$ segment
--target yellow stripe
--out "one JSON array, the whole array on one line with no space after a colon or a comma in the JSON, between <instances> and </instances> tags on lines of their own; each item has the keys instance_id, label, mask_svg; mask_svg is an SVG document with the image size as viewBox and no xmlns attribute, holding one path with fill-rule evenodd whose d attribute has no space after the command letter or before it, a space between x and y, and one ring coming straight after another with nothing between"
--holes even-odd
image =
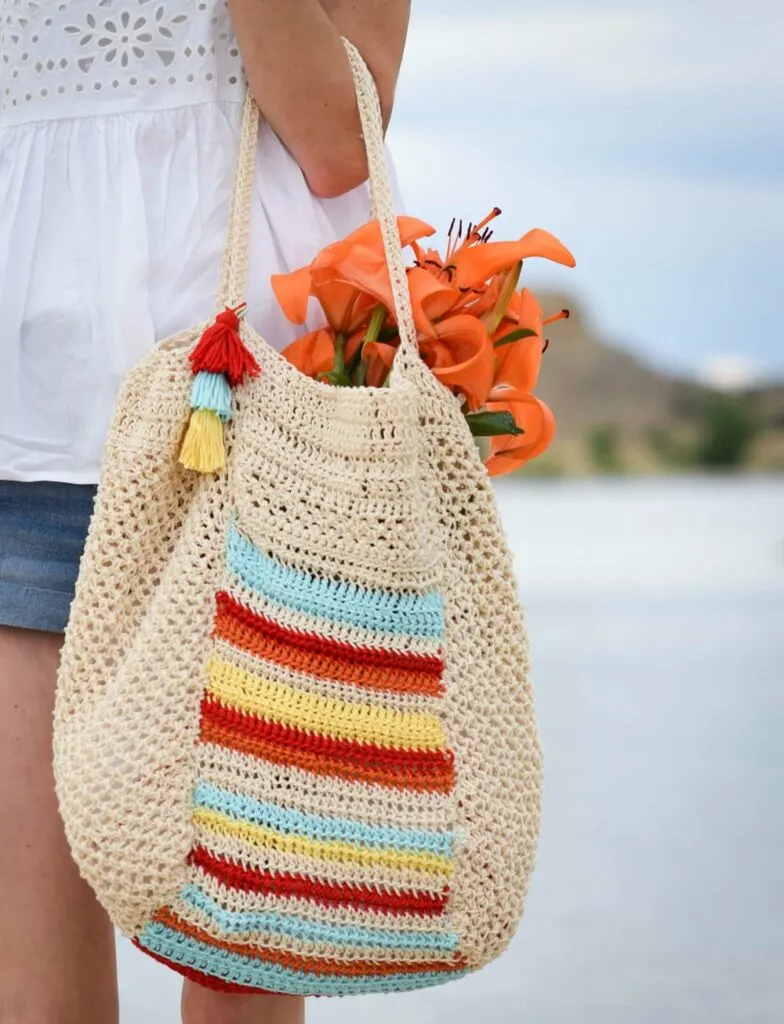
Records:
<instances>
[{"instance_id":1,"label":"yellow stripe","mask_svg":"<svg viewBox=\"0 0 784 1024\"><path fill-rule=\"evenodd\" d=\"M325 860L369 866L377 866L418 871L450 877L453 870L453 861L446 856L427 852L409 852L390 849L367 849L340 841L314 840L306 837L283 833L261 826L233 819L208 809L198 808L193 813L194 824L219 835L241 839L255 846L274 850L281 853L290 853Z\"/></svg>"},{"instance_id":2,"label":"yellow stripe","mask_svg":"<svg viewBox=\"0 0 784 1024\"><path fill-rule=\"evenodd\" d=\"M326 736L371 743L386 747L420 750L444 750L445 738L441 722L434 716L419 712L406 712L355 703L348 703L297 690L283 684L265 679L219 659L212 659L208 665L209 683L208 692L224 704L269 720Z\"/></svg>"}]
</instances>

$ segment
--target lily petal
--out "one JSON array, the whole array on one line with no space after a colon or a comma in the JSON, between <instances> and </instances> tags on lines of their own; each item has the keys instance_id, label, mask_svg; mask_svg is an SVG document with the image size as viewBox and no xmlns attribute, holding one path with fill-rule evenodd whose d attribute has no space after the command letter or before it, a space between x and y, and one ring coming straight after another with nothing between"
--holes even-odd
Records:
<instances>
[{"instance_id":1,"label":"lily petal","mask_svg":"<svg viewBox=\"0 0 784 1024\"><path fill-rule=\"evenodd\" d=\"M383 384L392 366L398 350L396 346L380 342L369 342L365 350L365 357L369 363L365 381L368 386L379 387Z\"/></svg>"},{"instance_id":2,"label":"lily petal","mask_svg":"<svg viewBox=\"0 0 784 1024\"><path fill-rule=\"evenodd\" d=\"M331 331L323 328L309 333L297 339L291 343L283 350L282 355L306 376L317 377L331 369L333 364L335 353L334 337Z\"/></svg>"},{"instance_id":3,"label":"lily petal","mask_svg":"<svg viewBox=\"0 0 784 1024\"><path fill-rule=\"evenodd\" d=\"M397 216L397 224L401 245L404 248L421 238L432 236L437 230L422 220L408 216ZM354 245L358 244L372 248L383 253L383 245L379 222L374 219L363 225L347 236L344 241Z\"/></svg>"},{"instance_id":4,"label":"lily petal","mask_svg":"<svg viewBox=\"0 0 784 1024\"><path fill-rule=\"evenodd\" d=\"M542 310L532 292L524 288L520 294L517 329L525 328L534 332L534 334L495 349L496 361L493 383L493 397L500 397L499 388L512 388L520 392L531 392L536 384L541 365L542 351Z\"/></svg>"},{"instance_id":5,"label":"lily petal","mask_svg":"<svg viewBox=\"0 0 784 1024\"><path fill-rule=\"evenodd\" d=\"M490 457L484 462L490 476L499 476L513 471L532 459L542 454L549 446L555 434L555 419L550 409L545 403L530 394L520 400L503 402L488 402L487 407L489 411L507 411L511 413L519 427L525 432L521 435L508 435L490 438Z\"/></svg>"},{"instance_id":6,"label":"lily petal","mask_svg":"<svg viewBox=\"0 0 784 1024\"><path fill-rule=\"evenodd\" d=\"M558 238L551 233L541 228L533 228L520 239L520 245L526 246L527 253L519 258L523 259L535 257L544 258L571 268L576 267L576 261L572 253L562 244Z\"/></svg>"},{"instance_id":7,"label":"lily petal","mask_svg":"<svg viewBox=\"0 0 784 1024\"><path fill-rule=\"evenodd\" d=\"M286 317L295 324L304 324L306 317L311 284L311 276L310 267L308 266L287 274L272 274L271 279L271 285L278 302Z\"/></svg>"},{"instance_id":8,"label":"lily petal","mask_svg":"<svg viewBox=\"0 0 784 1024\"><path fill-rule=\"evenodd\" d=\"M441 282L432 274L421 267L415 267L407 271L407 276L414 317L418 330L433 338L436 334L432 321L443 318L461 298L460 292Z\"/></svg>"},{"instance_id":9,"label":"lily petal","mask_svg":"<svg viewBox=\"0 0 784 1024\"><path fill-rule=\"evenodd\" d=\"M456 315L446 319L436 325L437 339L420 341L420 351L435 376L452 391L464 395L471 410L477 410L483 406L492 385L494 357L492 345L484 325L471 315Z\"/></svg>"},{"instance_id":10,"label":"lily petal","mask_svg":"<svg viewBox=\"0 0 784 1024\"><path fill-rule=\"evenodd\" d=\"M509 269L521 260L537 257L545 258L571 267L575 265L574 257L559 241L555 236L541 229L534 229L515 242L487 242L460 250L454 256L452 262L454 269L453 284L459 288L477 288L496 275Z\"/></svg>"},{"instance_id":11,"label":"lily petal","mask_svg":"<svg viewBox=\"0 0 784 1024\"><path fill-rule=\"evenodd\" d=\"M328 286L339 285L370 296L390 309L393 305L391 286L386 261L383 255L366 246L355 245L349 246L341 242L330 255L322 254L314 262L312 270L313 291L319 298L319 293Z\"/></svg>"}]
</instances>

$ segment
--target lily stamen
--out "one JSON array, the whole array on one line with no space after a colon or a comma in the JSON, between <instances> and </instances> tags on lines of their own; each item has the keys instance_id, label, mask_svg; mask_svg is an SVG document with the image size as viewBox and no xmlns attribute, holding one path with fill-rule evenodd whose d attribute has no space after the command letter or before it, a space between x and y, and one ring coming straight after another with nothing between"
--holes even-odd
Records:
<instances>
[{"instance_id":1,"label":"lily stamen","mask_svg":"<svg viewBox=\"0 0 784 1024\"><path fill-rule=\"evenodd\" d=\"M547 325L563 319L569 319L570 315L571 315L569 309L562 309L561 311L543 320L541 324Z\"/></svg>"}]
</instances>

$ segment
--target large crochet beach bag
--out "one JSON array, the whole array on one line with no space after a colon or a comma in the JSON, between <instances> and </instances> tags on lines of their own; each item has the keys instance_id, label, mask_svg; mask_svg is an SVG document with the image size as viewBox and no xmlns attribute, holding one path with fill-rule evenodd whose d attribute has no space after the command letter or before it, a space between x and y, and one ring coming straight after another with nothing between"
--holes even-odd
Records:
<instances>
[{"instance_id":1,"label":"large crochet beach bag","mask_svg":"<svg viewBox=\"0 0 784 1024\"><path fill-rule=\"evenodd\" d=\"M419 359L385 164L378 102L371 76L349 46L369 158L375 212L381 222L402 338L389 387L339 388L305 377L243 322L240 335L260 371L236 389L225 472L204 475L184 468L177 459L189 418L193 379L189 356L206 329L203 323L167 341L130 372L118 400L62 660L55 719L55 768L61 811L75 860L113 920L143 950L200 983L233 991L346 994L405 990L446 982L482 966L502 951L516 930L533 861L539 823L540 755L529 681L527 644L508 551L490 483L458 403ZM244 293L258 111L247 103L219 306L238 307Z\"/></svg>"}]
</instances>

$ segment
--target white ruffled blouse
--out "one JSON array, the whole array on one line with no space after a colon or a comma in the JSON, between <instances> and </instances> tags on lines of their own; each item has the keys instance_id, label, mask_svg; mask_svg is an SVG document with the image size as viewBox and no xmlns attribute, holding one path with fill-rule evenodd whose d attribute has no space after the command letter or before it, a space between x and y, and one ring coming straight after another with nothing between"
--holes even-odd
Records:
<instances>
[{"instance_id":1,"label":"white ruffled blouse","mask_svg":"<svg viewBox=\"0 0 784 1024\"><path fill-rule=\"evenodd\" d=\"M224 0L0 0L0 372L4 386L0 406L0 478L90 483L98 480L101 455L115 394L126 371L164 336L208 318L214 306L245 91L240 57ZM299 168L272 131L264 125L259 140L248 304L250 321L273 344L281 349L299 333L278 310L269 286L270 274L307 263L320 248L351 230L370 216L365 187L335 200L319 200L311 194Z\"/></svg>"}]
</instances>

